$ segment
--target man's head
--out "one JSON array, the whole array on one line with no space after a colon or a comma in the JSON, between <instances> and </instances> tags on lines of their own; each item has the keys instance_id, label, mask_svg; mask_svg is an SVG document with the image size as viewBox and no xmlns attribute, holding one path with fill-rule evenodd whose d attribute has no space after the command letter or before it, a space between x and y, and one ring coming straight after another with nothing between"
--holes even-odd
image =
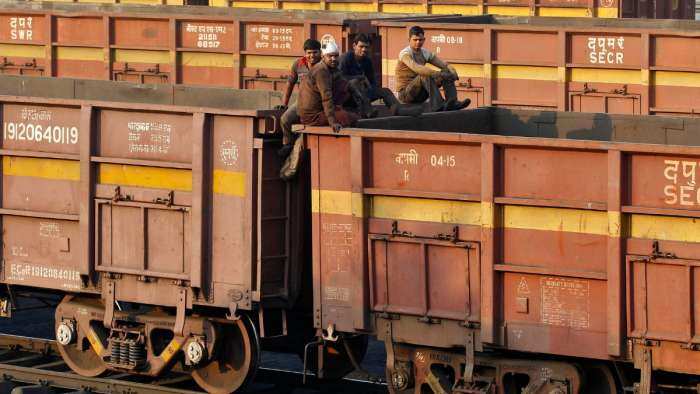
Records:
<instances>
[{"instance_id":1,"label":"man's head","mask_svg":"<svg viewBox=\"0 0 700 394\"><path fill-rule=\"evenodd\" d=\"M338 65L339 50L337 46L334 42L327 43L322 49L322 59L325 64L330 68L336 68Z\"/></svg>"},{"instance_id":2,"label":"man's head","mask_svg":"<svg viewBox=\"0 0 700 394\"><path fill-rule=\"evenodd\" d=\"M415 51L416 51L422 48L425 41L425 33L423 29L419 26L414 26L409 29L409 46Z\"/></svg>"},{"instance_id":3,"label":"man's head","mask_svg":"<svg viewBox=\"0 0 700 394\"><path fill-rule=\"evenodd\" d=\"M365 33L357 34L353 40L353 51L356 58L360 59L370 55L369 54L371 43L370 39Z\"/></svg>"},{"instance_id":4,"label":"man's head","mask_svg":"<svg viewBox=\"0 0 700 394\"><path fill-rule=\"evenodd\" d=\"M307 60L311 65L315 64L319 62L321 58L321 45L319 41L312 39L308 39L304 42L303 49L304 47L305 56Z\"/></svg>"}]
</instances>

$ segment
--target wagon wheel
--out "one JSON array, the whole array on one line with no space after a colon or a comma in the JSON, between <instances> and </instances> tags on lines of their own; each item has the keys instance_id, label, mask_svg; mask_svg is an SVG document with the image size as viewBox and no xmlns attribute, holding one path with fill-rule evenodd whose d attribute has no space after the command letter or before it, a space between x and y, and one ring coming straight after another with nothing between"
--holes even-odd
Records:
<instances>
[{"instance_id":1,"label":"wagon wheel","mask_svg":"<svg viewBox=\"0 0 700 394\"><path fill-rule=\"evenodd\" d=\"M99 376L105 372L107 368L100 356L94 351L88 340L84 335L80 336L76 332L72 335L82 342L80 349L75 343L69 343L63 346L58 340L56 343L63 360L73 371L82 376L91 377ZM60 304L56 310L55 329L57 332L61 321L59 317L60 309ZM73 298L72 296L66 296L62 302L66 302Z\"/></svg>"},{"instance_id":2,"label":"wagon wheel","mask_svg":"<svg viewBox=\"0 0 700 394\"><path fill-rule=\"evenodd\" d=\"M387 389L390 394L410 394L415 392L415 387L413 383L413 371L410 363L403 363L399 369L393 370L385 367L385 375L387 383Z\"/></svg>"},{"instance_id":3,"label":"wagon wheel","mask_svg":"<svg viewBox=\"0 0 700 394\"><path fill-rule=\"evenodd\" d=\"M260 347L258 335L250 319L243 314L240 319L230 324L217 324L218 334L211 361L205 365L193 371L192 376L199 386L211 394L225 394L244 389L253 379L259 365L260 357Z\"/></svg>"},{"instance_id":4,"label":"wagon wheel","mask_svg":"<svg viewBox=\"0 0 700 394\"><path fill-rule=\"evenodd\" d=\"M616 394L621 391L617 381L609 366L603 363L593 363L584 366L585 375L584 390L586 392L605 394Z\"/></svg>"}]
</instances>

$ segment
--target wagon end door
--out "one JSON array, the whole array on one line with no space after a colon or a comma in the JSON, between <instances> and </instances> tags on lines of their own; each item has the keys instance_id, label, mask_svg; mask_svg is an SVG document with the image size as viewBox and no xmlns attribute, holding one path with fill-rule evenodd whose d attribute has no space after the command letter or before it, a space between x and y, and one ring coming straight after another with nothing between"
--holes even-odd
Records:
<instances>
[{"instance_id":1,"label":"wagon end door","mask_svg":"<svg viewBox=\"0 0 700 394\"><path fill-rule=\"evenodd\" d=\"M381 235L369 235L370 287L371 310L380 317L403 320L409 325L415 322L430 324L439 324L445 321L457 322L460 326L468 326L478 322L480 314L480 293L481 273L479 243L416 237ZM436 341L433 346L445 346L444 341L450 338L432 338Z\"/></svg>"}]
</instances>

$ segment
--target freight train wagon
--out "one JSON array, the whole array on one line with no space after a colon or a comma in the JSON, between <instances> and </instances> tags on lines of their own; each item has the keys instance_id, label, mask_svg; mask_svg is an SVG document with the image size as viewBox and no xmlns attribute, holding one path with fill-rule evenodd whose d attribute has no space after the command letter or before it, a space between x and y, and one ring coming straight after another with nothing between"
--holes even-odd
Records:
<instances>
[{"instance_id":1,"label":"freight train wagon","mask_svg":"<svg viewBox=\"0 0 700 394\"><path fill-rule=\"evenodd\" d=\"M700 154L700 119L573 113L488 108L448 113L425 114L420 118L388 118L362 121L358 127L335 133L324 127L303 131L311 159L314 294L315 326L329 332L375 333L386 345L390 393L615 393L627 386L643 393L671 388L696 392L700 366L700 339L696 323L700 250L700 200L697 183ZM665 372L687 374L667 380Z\"/></svg>"},{"instance_id":2,"label":"freight train wagon","mask_svg":"<svg viewBox=\"0 0 700 394\"><path fill-rule=\"evenodd\" d=\"M209 392L228 393L244 387L254 374L259 361L261 338L285 335L303 349L303 320L311 308L304 298L304 278L310 275L306 230L308 219L308 188L302 181L290 183L280 180L279 138L273 136L277 123L274 111L210 109L202 108L196 94L189 98L189 106L99 102L99 91L108 91L114 83L93 81L90 100L32 97L0 96L0 111L3 126L0 218L2 230L2 262L3 314L11 313L13 294L27 288L67 295L56 309L56 336L61 354L69 366L81 375L97 376L109 369L156 376L176 365L191 372L198 384ZM222 96L230 106L250 104L231 96ZM44 85L46 92L65 82L50 78ZM135 86L130 95L143 96L143 88ZM307 328L314 333L310 319Z\"/></svg>"},{"instance_id":3,"label":"freight train wagon","mask_svg":"<svg viewBox=\"0 0 700 394\"><path fill-rule=\"evenodd\" d=\"M111 80L153 84L175 84L231 87L241 89L262 89L283 90L293 61L303 54L303 42L310 37L325 43L335 42L342 51L351 48L351 40L357 33L365 33L379 43L375 28L370 21L389 17L380 14L364 13L281 11L162 6L121 6L80 4L34 3L3 1L0 5L0 74ZM378 72L381 62L380 46L376 44L373 56Z\"/></svg>"},{"instance_id":4,"label":"freight train wagon","mask_svg":"<svg viewBox=\"0 0 700 394\"><path fill-rule=\"evenodd\" d=\"M519 17L448 17L440 19L440 23L421 23L426 30L426 47L453 64L459 73L458 89L462 97L468 97L479 106L499 106L562 111L695 116L700 110L697 104L700 92L700 60L694 55L700 47L700 23L693 21L654 21ZM408 29L416 23L412 21L376 21L382 40L383 85L394 89L396 59L400 50L408 45Z\"/></svg>"},{"instance_id":5,"label":"freight train wagon","mask_svg":"<svg viewBox=\"0 0 700 394\"><path fill-rule=\"evenodd\" d=\"M310 1L292 0L88 0L53 0L60 1L133 4L206 5L223 7L300 10L402 13L451 14L478 15L483 14L576 17L677 19L695 19L695 0L524 0L350 0L314 0Z\"/></svg>"}]
</instances>

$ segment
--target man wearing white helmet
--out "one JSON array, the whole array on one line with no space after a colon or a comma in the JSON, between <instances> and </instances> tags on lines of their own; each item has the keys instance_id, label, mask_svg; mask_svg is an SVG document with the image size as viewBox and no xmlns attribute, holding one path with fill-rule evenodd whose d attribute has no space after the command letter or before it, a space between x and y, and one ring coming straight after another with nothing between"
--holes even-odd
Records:
<instances>
[{"instance_id":1,"label":"man wearing white helmet","mask_svg":"<svg viewBox=\"0 0 700 394\"><path fill-rule=\"evenodd\" d=\"M342 109L341 104L348 98L347 91L347 84L342 78L337 69L338 65L339 51L337 45L333 42L329 42L322 49L322 61L313 66L310 72L301 82L298 101L298 111L302 124L314 126L330 126L337 133L341 128L354 125L359 118L356 114Z\"/></svg>"}]
</instances>

